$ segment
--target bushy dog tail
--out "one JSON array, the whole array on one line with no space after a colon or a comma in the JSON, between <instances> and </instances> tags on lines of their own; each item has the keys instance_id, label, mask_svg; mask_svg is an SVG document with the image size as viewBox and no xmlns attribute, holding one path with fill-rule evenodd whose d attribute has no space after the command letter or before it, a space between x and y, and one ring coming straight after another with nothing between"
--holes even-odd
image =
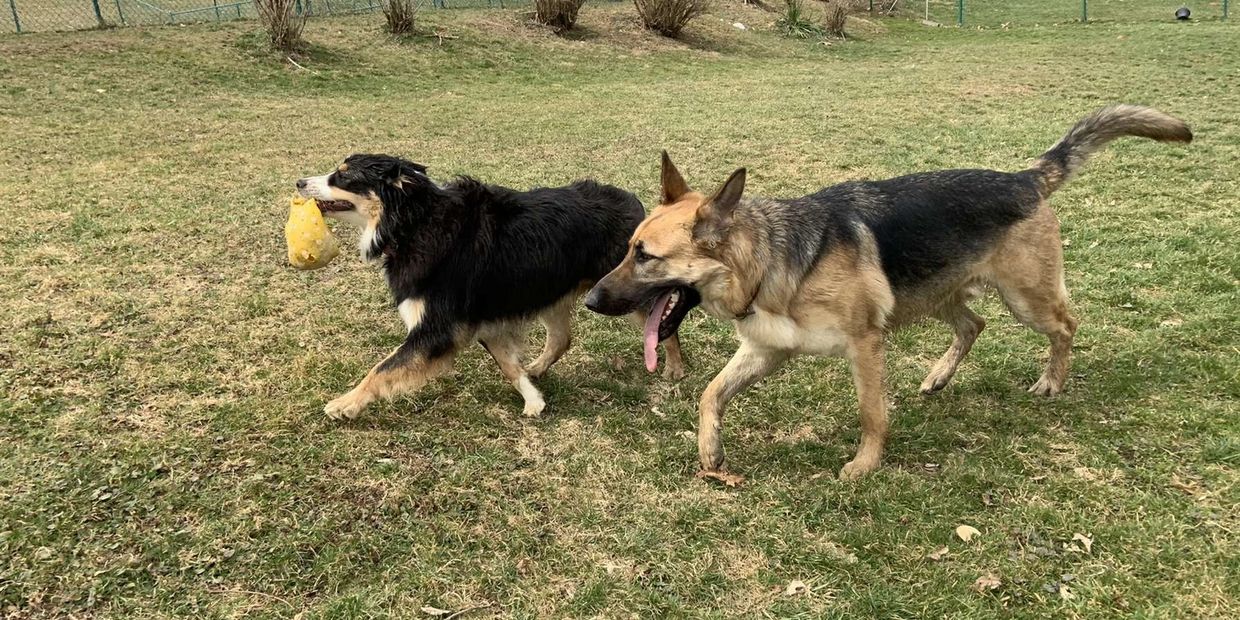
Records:
<instances>
[{"instance_id":1,"label":"bushy dog tail","mask_svg":"<svg viewBox=\"0 0 1240 620\"><path fill-rule=\"evenodd\" d=\"M1033 172L1038 173L1042 181L1042 195L1047 196L1066 183L1093 153L1115 139L1126 136L1137 136L1165 142L1192 142L1193 135L1186 123L1161 111L1148 107L1124 104L1118 104L1101 109L1076 123L1061 140L1042 155L1033 165Z\"/></svg>"}]
</instances>

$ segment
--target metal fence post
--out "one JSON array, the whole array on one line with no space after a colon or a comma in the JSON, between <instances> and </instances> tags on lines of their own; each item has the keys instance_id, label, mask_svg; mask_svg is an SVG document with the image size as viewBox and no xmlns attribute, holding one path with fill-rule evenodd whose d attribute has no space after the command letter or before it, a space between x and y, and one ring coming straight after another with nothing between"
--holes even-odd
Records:
<instances>
[{"instance_id":1,"label":"metal fence post","mask_svg":"<svg viewBox=\"0 0 1240 620\"><path fill-rule=\"evenodd\" d=\"M957 20L958 26L963 26L964 22L964 0L957 0Z\"/></svg>"},{"instance_id":2,"label":"metal fence post","mask_svg":"<svg viewBox=\"0 0 1240 620\"><path fill-rule=\"evenodd\" d=\"M1225 21L1228 17L1229 10L1229 4L1228 0L1223 0L1222 7L1222 17Z\"/></svg>"},{"instance_id":3,"label":"metal fence post","mask_svg":"<svg viewBox=\"0 0 1240 620\"><path fill-rule=\"evenodd\" d=\"M122 24L123 25L127 25L127 21L121 7L121 0L115 0L118 16Z\"/></svg>"},{"instance_id":4,"label":"metal fence post","mask_svg":"<svg viewBox=\"0 0 1240 620\"><path fill-rule=\"evenodd\" d=\"M1088 0L1082 0L1082 9L1081 20L1083 23L1088 21Z\"/></svg>"},{"instance_id":5,"label":"metal fence post","mask_svg":"<svg viewBox=\"0 0 1240 620\"><path fill-rule=\"evenodd\" d=\"M9 3L15 27L16 33L20 34L22 31L21 25L17 10L15 4L15 0L9 0Z\"/></svg>"},{"instance_id":6,"label":"metal fence post","mask_svg":"<svg viewBox=\"0 0 1240 620\"><path fill-rule=\"evenodd\" d=\"M103 17L102 16L100 7L99 0L91 0L94 13L97 21L97 25L101 27L104 25Z\"/></svg>"}]
</instances>

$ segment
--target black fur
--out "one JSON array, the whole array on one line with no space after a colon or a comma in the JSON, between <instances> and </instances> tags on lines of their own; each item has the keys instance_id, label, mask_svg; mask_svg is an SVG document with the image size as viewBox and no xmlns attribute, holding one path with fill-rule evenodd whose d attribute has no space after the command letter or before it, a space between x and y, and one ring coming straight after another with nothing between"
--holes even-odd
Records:
<instances>
[{"instance_id":1,"label":"black fur","mask_svg":"<svg viewBox=\"0 0 1240 620\"><path fill-rule=\"evenodd\" d=\"M899 289L930 280L952 266L966 263L992 244L995 239L1012 225L1032 214L1040 201L1038 180L1029 172L1010 173L987 170L948 170L903 176L879 181L849 182L824 189L808 197L837 209L847 210L870 229L876 240L884 271L893 288Z\"/></svg>"},{"instance_id":2,"label":"black fur","mask_svg":"<svg viewBox=\"0 0 1240 620\"><path fill-rule=\"evenodd\" d=\"M873 233L886 277L895 289L914 287L977 255L1009 227L1033 213L1039 201L1039 183L1034 172L1009 173L984 170L949 170L909 175L880 181L857 181L841 183L797 199L778 200L765 207L753 210L768 222L765 228L773 237L770 241L794 273L806 274L829 249L840 244L855 245L859 242L857 223Z\"/></svg>"},{"instance_id":3,"label":"black fur","mask_svg":"<svg viewBox=\"0 0 1240 620\"><path fill-rule=\"evenodd\" d=\"M333 174L329 183L363 196L373 191L382 200L383 208L373 247L363 249L370 255L381 258L395 304L409 298L421 298L427 303L421 324L409 334L410 352L435 357L452 348L457 326L530 318L580 286L597 281L623 260L628 240L645 213L640 201L631 193L592 181L579 181L564 187L517 191L462 177L439 188L425 174L425 166L385 155L355 155L347 158L345 170ZM400 363L395 355L387 364Z\"/></svg>"}]
</instances>

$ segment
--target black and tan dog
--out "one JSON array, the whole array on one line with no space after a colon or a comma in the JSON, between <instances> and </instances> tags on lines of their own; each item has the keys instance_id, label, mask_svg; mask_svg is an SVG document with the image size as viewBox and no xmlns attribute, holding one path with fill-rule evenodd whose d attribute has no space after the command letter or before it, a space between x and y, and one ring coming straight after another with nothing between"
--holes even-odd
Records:
<instances>
[{"instance_id":1,"label":"black and tan dog","mask_svg":"<svg viewBox=\"0 0 1240 620\"><path fill-rule=\"evenodd\" d=\"M517 191L461 177L441 187L430 180L423 165L387 155L351 155L332 173L298 180L299 193L315 199L324 215L354 224L362 230L359 248L364 259L380 263L407 334L404 342L351 390L325 405L325 413L334 418L354 418L375 400L418 388L449 368L458 350L476 340L483 345L523 397L525 415L539 415L546 405L542 395L530 380L544 374L570 347L572 308L577 297L617 265L626 253L628 239L646 213L635 195L612 186L583 180L564 187ZM533 363L523 368L520 358L531 320L539 318L548 331L545 347ZM684 374L677 338L666 339L667 374L675 379ZM633 318L645 321L644 311Z\"/></svg>"},{"instance_id":2,"label":"black and tan dog","mask_svg":"<svg viewBox=\"0 0 1240 620\"><path fill-rule=\"evenodd\" d=\"M920 390L929 394L945 387L985 324L966 304L986 286L993 286L1019 321L1050 338L1050 360L1030 392L1053 396L1064 387L1076 321L1069 312L1058 221L1046 200L1098 149L1116 137L1137 136L1163 141L1191 142L1192 135L1185 123L1151 108L1117 104L1084 118L1027 170L1011 173L986 170L950 170L910 175L887 180L842 183L800 198L783 200L742 197L746 169L739 169L711 196L691 191L668 157L662 156L662 204L637 228L624 261L593 288L585 304L597 312L614 315L648 307L661 318L660 337L674 334L687 312L698 303L712 316L733 321L740 337L740 349L707 388L700 401L698 445L701 467L711 472L724 466L721 420L727 401L799 353L849 357L861 411L862 435L857 455L840 471L841 478L855 478L874 470L879 464L888 427L884 385L884 333L931 315L954 329L954 342L924 380Z\"/></svg>"}]
</instances>

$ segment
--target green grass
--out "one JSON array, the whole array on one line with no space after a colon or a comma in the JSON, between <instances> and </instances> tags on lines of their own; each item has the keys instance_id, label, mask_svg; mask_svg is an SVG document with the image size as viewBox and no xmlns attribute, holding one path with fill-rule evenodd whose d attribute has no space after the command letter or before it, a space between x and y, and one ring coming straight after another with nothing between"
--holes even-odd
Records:
<instances>
[{"instance_id":1,"label":"green grass","mask_svg":"<svg viewBox=\"0 0 1240 620\"><path fill-rule=\"evenodd\" d=\"M780 37L771 14L741 8L702 17L678 44L640 32L628 6L586 8L573 41L526 28L512 11L428 14L426 27L457 38L390 42L374 16L312 22L306 71L260 51L253 24L0 37L0 190L7 215L0 240L0 611L12 617L421 617L424 604L453 610L494 602L468 617L1236 617L1240 612L1237 469L1240 465L1238 274L1240 114L1235 26L1115 23L965 31L891 21L831 48ZM480 349L462 356L457 373L356 423L334 424L321 414L322 403L345 390L402 337L378 273L350 255L308 274L285 266L282 225L293 178L326 170L351 150L393 151L428 163L439 179L463 172L520 188L594 176L654 198L659 148L668 148L693 185L710 186L745 164L751 191L789 197L843 180L965 165L1017 169L1088 111L1114 100L1155 105L1189 120L1199 137L1189 148L1128 140L1102 153L1054 201L1063 223L1069 286L1082 324L1068 392L1048 401L1024 393L1039 372L1046 342L1013 322L992 298L977 308L991 323L950 388L932 399L915 394L921 378L951 338L935 324L894 335L888 355L894 424L883 469L859 483L833 479L858 439L854 393L843 361L802 358L736 400L725 422L730 465L749 479L737 490L696 479L695 398L736 347L730 327L694 313L683 330L690 376L676 385L646 375L631 325L579 311L576 346L542 383L550 407L541 420L521 419L519 398ZM990 572L1004 585L982 595L971 585ZM982 531L970 544L953 538L960 523ZM946 544L951 553L938 562L924 557ZM811 592L784 595L795 579Z\"/></svg>"}]
</instances>

